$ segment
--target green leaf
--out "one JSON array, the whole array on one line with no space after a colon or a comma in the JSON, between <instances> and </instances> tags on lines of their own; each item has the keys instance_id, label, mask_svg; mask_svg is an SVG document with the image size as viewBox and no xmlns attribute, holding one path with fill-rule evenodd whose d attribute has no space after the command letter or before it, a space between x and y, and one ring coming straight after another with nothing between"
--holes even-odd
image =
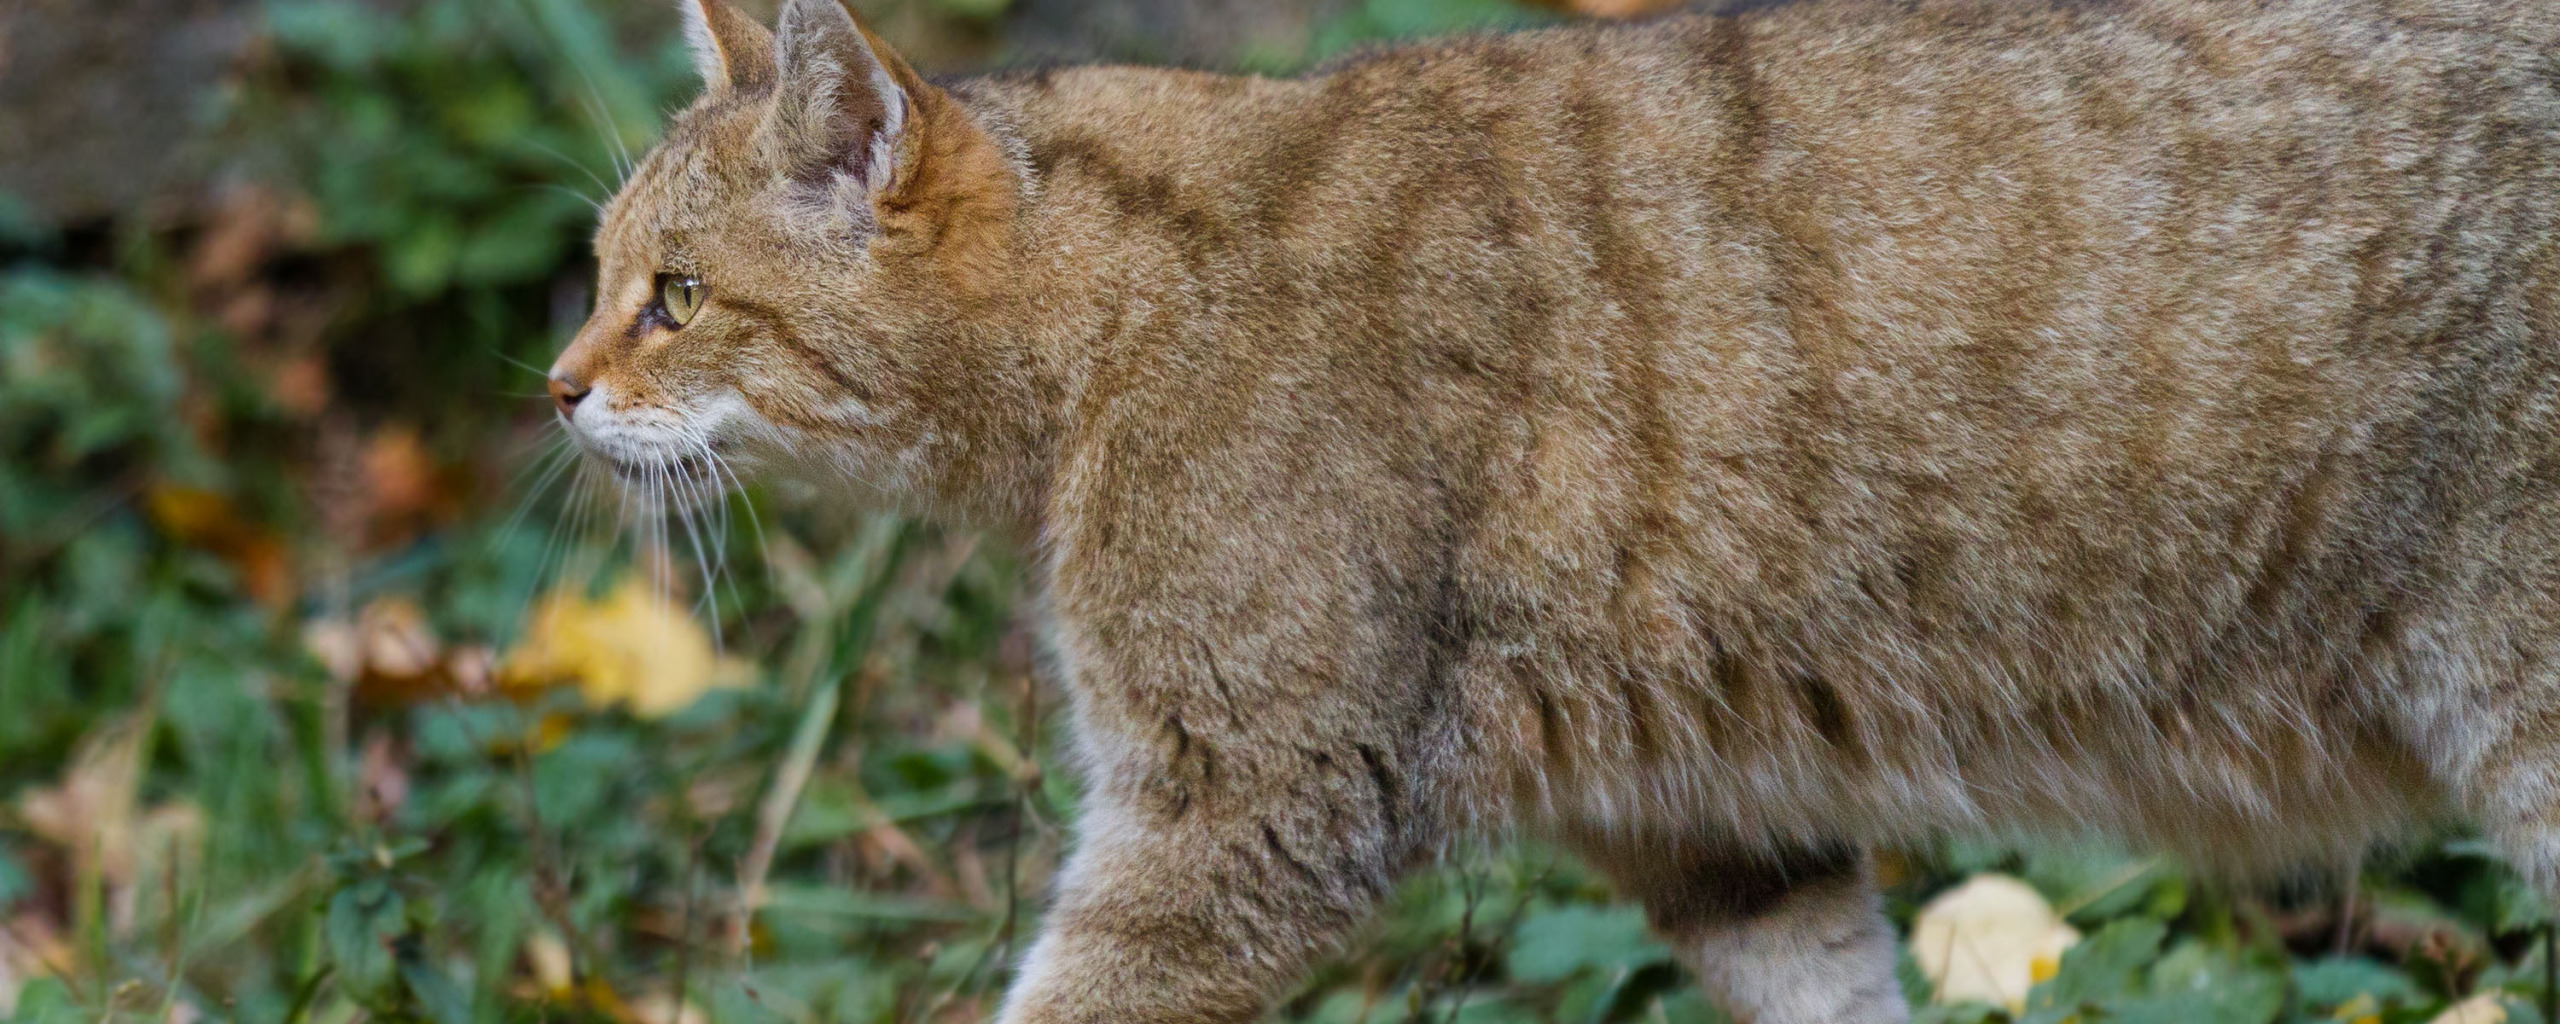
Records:
<instances>
[{"instance_id":1,"label":"green leaf","mask_svg":"<svg viewBox=\"0 0 2560 1024\"><path fill-rule=\"evenodd\" d=\"M2174 863L2160 856L2135 856L2115 847L2092 843L2075 843L2031 849L2024 855L2020 876L2045 894L2063 917L2089 929L2121 916L2158 907L2170 910L2169 917L2184 904L2185 877Z\"/></svg>"},{"instance_id":2,"label":"green leaf","mask_svg":"<svg viewBox=\"0 0 2560 1024\"><path fill-rule=\"evenodd\" d=\"M1527 916L1518 926L1505 964L1512 979L1533 984L1560 981L1586 969L1630 969L1670 960L1670 952L1651 937L1640 908L1629 906L1574 906L1543 908Z\"/></svg>"},{"instance_id":3,"label":"green leaf","mask_svg":"<svg viewBox=\"0 0 2560 1024\"><path fill-rule=\"evenodd\" d=\"M9 1020L15 1024L72 1024L99 1017L83 1010L74 998L68 986L58 978L47 976L28 981L17 995L17 1004Z\"/></svg>"},{"instance_id":4,"label":"green leaf","mask_svg":"<svg viewBox=\"0 0 2560 1024\"><path fill-rule=\"evenodd\" d=\"M2360 957L2332 957L2295 965L2293 969L2294 984L2303 1003L2310 1007L2331 1008L2351 1001L2360 996L2369 996L2378 1001L2415 1000L2423 996L2420 987L2400 971L2377 961Z\"/></svg>"},{"instance_id":5,"label":"green leaf","mask_svg":"<svg viewBox=\"0 0 2560 1024\"><path fill-rule=\"evenodd\" d=\"M2542 894L2501 865L2492 877L2493 892L2490 923L2493 931L2503 936L2541 928L2552 923L2553 918L2549 904Z\"/></svg>"},{"instance_id":6,"label":"green leaf","mask_svg":"<svg viewBox=\"0 0 2560 1024\"><path fill-rule=\"evenodd\" d=\"M449 976L421 957L403 955L400 959L399 974L407 989L427 1018L435 1024L472 1024L471 999Z\"/></svg>"},{"instance_id":7,"label":"green leaf","mask_svg":"<svg viewBox=\"0 0 2560 1024\"><path fill-rule=\"evenodd\" d=\"M2066 1016L2097 1001L2133 992L2137 972L2155 957L2168 929L2161 921L2145 917L2115 921L2063 954L2056 976L2031 989L2027 1003L2030 1020L2038 1019L2041 1010Z\"/></svg>"},{"instance_id":8,"label":"green leaf","mask_svg":"<svg viewBox=\"0 0 2560 1024\"><path fill-rule=\"evenodd\" d=\"M393 942L406 927L406 909L404 899L380 879L367 879L340 889L330 900L323 929L327 948L336 966L341 986L360 997L379 997L387 993L397 976Z\"/></svg>"},{"instance_id":9,"label":"green leaf","mask_svg":"<svg viewBox=\"0 0 2560 1024\"><path fill-rule=\"evenodd\" d=\"M1992 1024L2008 1020L2006 1012L1999 1007L1976 1001L1965 1001L1948 1004L1927 1003L1912 1010L1912 1024Z\"/></svg>"},{"instance_id":10,"label":"green leaf","mask_svg":"<svg viewBox=\"0 0 2560 1024\"><path fill-rule=\"evenodd\" d=\"M2152 966L2148 991L2140 996L2107 1002L2111 1019L2139 1024L2269 1024L2283 1008L2288 978L2277 965L2250 961L2191 939L2179 944Z\"/></svg>"}]
</instances>

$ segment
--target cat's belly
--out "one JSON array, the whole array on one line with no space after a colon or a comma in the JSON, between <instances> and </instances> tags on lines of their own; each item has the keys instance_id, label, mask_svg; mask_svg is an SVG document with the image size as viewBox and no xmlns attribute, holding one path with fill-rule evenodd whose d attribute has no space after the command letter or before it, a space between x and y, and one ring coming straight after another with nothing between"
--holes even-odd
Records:
<instances>
[{"instance_id":1,"label":"cat's belly","mask_svg":"<svg viewBox=\"0 0 2560 1024\"><path fill-rule=\"evenodd\" d=\"M1907 844L1963 833L2093 833L2184 856L2205 870L2250 875L2341 855L2457 812L2406 748L2372 723L2371 715L2297 698L2316 689L2273 680L2222 699L2183 699L2152 692L2086 689L2066 701L1984 686L1967 701L1928 686L1770 677L1709 659L1681 672L1635 671L1597 659L1545 663L1515 646L1472 657L1461 680L1467 709L1448 815L1460 829L1690 834L1747 844Z\"/></svg>"}]
</instances>

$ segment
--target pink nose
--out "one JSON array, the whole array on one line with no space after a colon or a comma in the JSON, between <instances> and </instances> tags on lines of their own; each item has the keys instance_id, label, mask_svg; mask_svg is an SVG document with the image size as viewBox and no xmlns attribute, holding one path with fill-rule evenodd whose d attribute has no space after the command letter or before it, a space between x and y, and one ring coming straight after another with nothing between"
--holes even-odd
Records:
<instances>
[{"instance_id":1,"label":"pink nose","mask_svg":"<svg viewBox=\"0 0 2560 1024\"><path fill-rule=\"evenodd\" d=\"M548 390L562 416L567 417L572 416L577 405L591 390L587 387L562 377L553 377L548 380Z\"/></svg>"}]
</instances>

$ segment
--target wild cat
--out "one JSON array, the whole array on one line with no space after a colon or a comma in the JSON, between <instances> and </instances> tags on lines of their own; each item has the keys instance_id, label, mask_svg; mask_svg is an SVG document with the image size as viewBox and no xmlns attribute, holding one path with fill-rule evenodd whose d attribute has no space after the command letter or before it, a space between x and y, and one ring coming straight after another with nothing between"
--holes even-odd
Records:
<instances>
[{"instance_id":1,"label":"wild cat","mask_svg":"<svg viewBox=\"0 0 2560 1024\"><path fill-rule=\"evenodd\" d=\"M2560 881L2560 8L2549 0L1812 1L1739 15L1559 29L1392 49L1296 80L1101 66L928 83L832 0L788 0L773 34L716 0L685 7L708 87L610 206L599 233L600 301L552 377L568 428L627 473L699 474L702 447L1012 536L1030 550L1091 796L1053 907L1002 1013L1008 1024L1247 1020L1354 926L1406 868L1460 835L1531 835L1565 843L1611 875L1740 1021L1902 1021L1888 930L1861 866L1868 848L1963 831L2101 830L2233 871L2335 857L2443 816L2476 821L2546 892Z\"/></svg>"}]
</instances>

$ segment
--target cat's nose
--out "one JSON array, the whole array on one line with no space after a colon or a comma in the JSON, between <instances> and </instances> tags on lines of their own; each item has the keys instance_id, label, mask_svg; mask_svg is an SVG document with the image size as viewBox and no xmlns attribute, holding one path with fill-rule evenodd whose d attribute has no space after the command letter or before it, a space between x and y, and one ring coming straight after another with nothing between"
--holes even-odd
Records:
<instances>
[{"instance_id":1,"label":"cat's nose","mask_svg":"<svg viewBox=\"0 0 2560 1024\"><path fill-rule=\"evenodd\" d=\"M563 418L572 416L577 405L591 391L589 387L564 377L555 376L548 379L548 390Z\"/></svg>"}]
</instances>

